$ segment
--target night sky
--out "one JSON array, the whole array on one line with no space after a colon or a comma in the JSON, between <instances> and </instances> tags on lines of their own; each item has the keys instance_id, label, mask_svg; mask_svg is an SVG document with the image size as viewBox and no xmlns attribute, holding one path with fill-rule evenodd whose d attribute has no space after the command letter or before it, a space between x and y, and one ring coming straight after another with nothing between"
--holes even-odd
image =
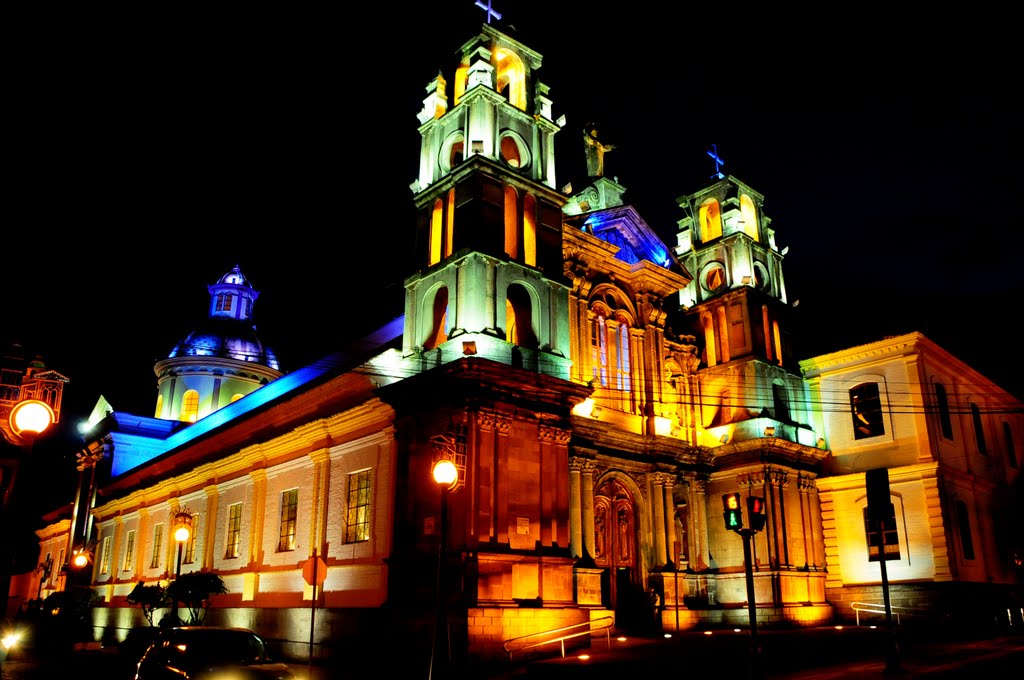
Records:
<instances>
[{"instance_id":1,"label":"night sky","mask_svg":"<svg viewBox=\"0 0 1024 680\"><path fill-rule=\"evenodd\" d=\"M261 294L255 308L257 328L287 370L297 369L383 321L381 294L393 301L412 265L412 192L420 151L417 116L429 82L441 71L451 79L459 48L486 19L473 0L450 0L413 7L384 2L349 13L123 16L113 24L23 26L26 48L9 65L6 209L2 257L6 296L0 332L72 379L65 390L65 424L83 419L102 394L116 409L151 416L157 399L154 365L207 314L208 286L237 264ZM780 248L790 246L785 265L790 300L799 300L801 358L912 331L921 332L1022 398L1024 374L1014 335L1021 322L1021 124L1015 94L1021 80L1009 22L986 12L945 16L936 4L923 17L856 5L859 14L748 12L735 5L667 8L661 3L628 3L604 10L591 3L495 0L499 27L541 54L555 119L565 114L556 167L560 186L584 173L582 126L596 121L603 141L617 146L606 158L606 173L628 188L624 198L672 246L682 212L675 199L709 185L715 166L706 151L716 145L727 172L761 193Z\"/></svg>"}]
</instances>

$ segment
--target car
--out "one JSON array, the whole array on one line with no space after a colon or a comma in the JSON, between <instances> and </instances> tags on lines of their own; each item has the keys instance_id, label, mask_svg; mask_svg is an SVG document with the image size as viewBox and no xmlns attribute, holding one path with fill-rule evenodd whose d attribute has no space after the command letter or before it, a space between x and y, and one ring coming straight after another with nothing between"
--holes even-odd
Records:
<instances>
[{"instance_id":1,"label":"car","mask_svg":"<svg viewBox=\"0 0 1024 680\"><path fill-rule=\"evenodd\" d=\"M265 640L253 630L237 627L201 626L179 626L159 629L154 638L136 665L135 680L163 680L173 678L177 680L296 680L304 676L287 663L276 661L270 657Z\"/></svg>"}]
</instances>

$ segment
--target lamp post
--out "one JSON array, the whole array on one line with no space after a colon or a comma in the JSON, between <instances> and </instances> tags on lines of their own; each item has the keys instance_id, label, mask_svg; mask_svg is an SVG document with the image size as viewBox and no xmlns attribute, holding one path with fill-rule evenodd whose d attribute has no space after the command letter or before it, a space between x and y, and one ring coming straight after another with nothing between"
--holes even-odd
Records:
<instances>
[{"instance_id":1,"label":"lamp post","mask_svg":"<svg viewBox=\"0 0 1024 680\"><path fill-rule=\"evenodd\" d=\"M175 514L173 538L177 543L177 561L175 575L175 587L173 588L171 617L175 625L179 625L178 612L178 607L179 593L177 587L177 582L180 576L183 549L185 544L190 540L192 533L192 515L184 509Z\"/></svg>"},{"instance_id":2,"label":"lamp post","mask_svg":"<svg viewBox=\"0 0 1024 680\"><path fill-rule=\"evenodd\" d=\"M429 680L443 680L447 677L450 658L447 612L446 564L447 560L448 506L448 497L458 482L458 469L450 459L444 458L435 462L432 471L434 481L439 487L441 496L440 507L440 520L437 577L436 615L434 637L429 675Z\"/></svg>"}]
</instances>

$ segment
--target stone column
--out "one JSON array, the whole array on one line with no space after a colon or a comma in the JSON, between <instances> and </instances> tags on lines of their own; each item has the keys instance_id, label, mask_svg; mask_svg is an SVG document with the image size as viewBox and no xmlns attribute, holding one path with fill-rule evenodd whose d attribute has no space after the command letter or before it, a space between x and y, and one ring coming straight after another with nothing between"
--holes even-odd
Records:
<instances>
[{"instance_id":1,"label":"stone column","mask_svg":"<svg viewBox=\"0 0 1024 680\"><path fill-rule=\"evenodd\" d=\"M691 507L695 508L696 512L692 513L691 522L693 522L693 550L691 554L691 560L696 571L703 571L710 568L710 557L708 545L708 525L706 501L706 494L708 482L706 479L697 479L691 486Z\"/></svg>"},{"instance_id":2,"label":"stone column","mask_svg":"<svg viewBox=\"0 0 1024 680\"><path fill-rule=\"evenodd\" d=\"M569 478L570 486L569 490L570 514L570 556L577 559L582 557L582 538L583 534L582 523L581 472L586 462L584 458L572 457L569 464Z\"/></svg>"},{"instance_id":3,"label":"stone column","mask_svg":"<svg viewBox=\"0 0 1024 680\"><path fill-rule=\"evenodd\" d=\"M654 552L654 565L658 568L663 568L667 561L667 555L665 538L667 533L666 528L665 498L664 489L667 475L656 473L649 476L652 489L650 506L652 511L652 517Z\"/></svg>"},{"instance_id":4,"label":"stone column","mask_svg":"<svg viewBox=\"0 0 1024 680\"><path fill-rule=\"evenodd\" d=\"M581 488L582 494L582 520L584 547L586 554L593 558L596 554L595 550L594 501L594 474L597 468L596 462L592 460L585 460L582 470Z\"/></svg>"}]
</instances>

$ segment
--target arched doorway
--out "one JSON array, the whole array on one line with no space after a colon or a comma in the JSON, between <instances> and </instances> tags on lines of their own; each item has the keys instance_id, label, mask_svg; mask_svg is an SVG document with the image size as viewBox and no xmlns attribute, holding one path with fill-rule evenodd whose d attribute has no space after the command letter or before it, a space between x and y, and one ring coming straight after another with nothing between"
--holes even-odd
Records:
<instances>
[{"instance_id":1,"label":"arched doorway","mask_svg":"<svg viewBox=\"0 0 1024 680\"><path fill-rule=\"evenodd\" d=\"M611 478L601 483L595 493L594 502L595 524L595 562L597 566L606 570L606 590L609 600L606 605L615 610L618 625L628 627L634 622L641 623L647 612L647 598L644 591L639 566L638 519L633 495L621 481Z\"/></svg>"}]
</instances>

